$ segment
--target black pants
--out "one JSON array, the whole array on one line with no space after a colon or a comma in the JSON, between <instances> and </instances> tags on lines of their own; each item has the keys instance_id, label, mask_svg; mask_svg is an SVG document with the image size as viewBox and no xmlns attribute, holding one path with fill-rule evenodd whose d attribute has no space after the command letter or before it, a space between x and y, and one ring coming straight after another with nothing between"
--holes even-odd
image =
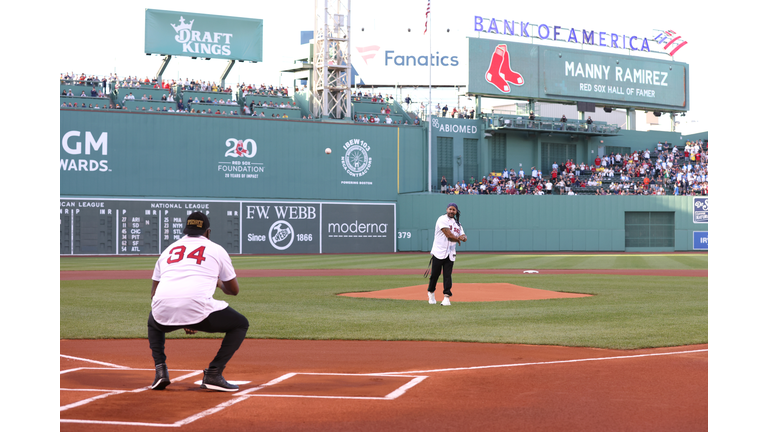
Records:
<instances>
[{"instance_id":1,"label":"black pants","mask_svg":"<svg viewBox=\"0 0 768 432\"><path fill-rule=\"evenodd\" d=\"M219 350L215 357L209 364L209 368L215 367L222 370L240 346L244 339L249 326L247 318L229 306L222 310L211 313L206 319L196 324L173 326L166 326L156 322L151 312L148 319L148 337L150 346L155 364L166 363L166 356L164 351L165 343L165 333L185 328L211 333L226 333Z\"/></svg>"},{"instance_id":2,"label":"black pants","mask_svg":"<svg viewBox=\"0 0 768 432\"><path fill-rule=\"evenodd\" d=\"M451 291L452 283L452 271L454 262L448 256L444 259L438 259L433 256L432 259L432 264L430 280L428 288L428 292L435 292L437 283L441 273L443 274L443 294L450 297L452 295Z\"/></svg>"}]
</instances>

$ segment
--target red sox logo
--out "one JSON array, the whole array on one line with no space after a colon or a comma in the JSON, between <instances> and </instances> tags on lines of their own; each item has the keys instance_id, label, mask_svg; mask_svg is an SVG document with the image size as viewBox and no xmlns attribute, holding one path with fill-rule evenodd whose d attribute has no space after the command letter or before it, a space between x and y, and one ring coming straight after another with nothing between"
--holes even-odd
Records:
<instances>
[{"instance_id":1,"label":"red sox logo","mask_svg":"<svg viewBox=\"0 0 768 432\"><path fill-rule=\"evenodd\" d=\"M238 140L237 144L235 148L236 152L238 156L241 156L246 153L246 150L244 150L244 146L242 140Z\"/></svg>"},{"instance_id":2,"label":"red sox logo","mask_svg":"<svg viewBox=\"0 0 768 432\"><path fill-rule=\"evenodd\" d=\"M489 68L485 75L486 81L493 85L501 91L505 93L509 93L511 89L509 85L520 86L524 85L524 80L521 74L511 70L509 56L506 44L499 44L495 49L490 62Z\"/></svg>"}]
</instances>

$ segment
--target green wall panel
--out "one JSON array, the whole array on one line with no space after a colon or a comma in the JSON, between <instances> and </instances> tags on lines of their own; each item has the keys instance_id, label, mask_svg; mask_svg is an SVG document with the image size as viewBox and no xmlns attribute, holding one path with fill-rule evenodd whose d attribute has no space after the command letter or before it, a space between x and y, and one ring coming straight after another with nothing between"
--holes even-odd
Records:
<instances>
[{"instance_id":1,"label":"green wall panel","mask_svg":"<svg viewBox=\"0 0 768 432\"><path fill-rule=\"evenodd\" d=\"M455 202L462 213L461 222L470 240L461 247L466 251L594 251L617 252L625 251L624 212L673 212L675 221L675 250L692 250L693 231L706 231L709 224L693 224L693 197L655 196L490 196L452 195L419 193L415 194L401 194L398 198L398 222L399 230L407 230L413 227L429 227L433 230L435 220L444 213L448 203ZM422 246L422 250L428 251L431 247L431 236Z\"/></svg>"},{"instance_id":2,"label":"green wall panel","mask_svg":"<svg viewBox=\"0 0 768 432\"><path fill-rule=\"evenodd\" d=\"M570 230L561 230L559 238L560 241L558 250L574 250L574 241L573 243L574 235L574 231Z\"/></svg>"},{"instance_id":3,"label":"green wall panel","mask_svg":"<svg viewBox=\"0 0 768 432\"><path fill-rule=\"evenodd\" d=\"M582 230L573 230L573 237L574 238L573 245L573 251L586 251L586 231Z\"/></svg>"},{"instance_id":4,"label":"green wall panel","mask_svg":"<svg viewBox=\"0 0 768 432\"><path fill-rule=\"evenodd\" d=\"M195 197L228 198L255 198L395 201L398 193L398 150L401 164L400 192L422 191L423 146L421 127L396 127L299 121L212 117L186 114L153 114L62 110L60 114L60 194L72 196ZM333 154L325 155L324 148L331 148Z\"/></svg>"}]
</instances>

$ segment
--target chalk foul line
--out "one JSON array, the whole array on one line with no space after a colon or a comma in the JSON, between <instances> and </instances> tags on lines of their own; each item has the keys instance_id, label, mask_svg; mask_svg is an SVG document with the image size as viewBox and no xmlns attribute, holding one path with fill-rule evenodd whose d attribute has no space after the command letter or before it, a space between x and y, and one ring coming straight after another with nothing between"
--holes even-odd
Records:
<instances>
[{"instance_id":1,"label":"chalk foul line","mask_svg":"<svg viewBox=\"0 0 768 432\"><path fill-rule=\"evenodd\" d=\"M606 357L579 359L539 362L519 363L496 365L465 367L410 371L394 372L383 372L378 374L383 375L391 375L414 374L445 372L475 370L497 368L503 368L524 366L545 365L557 364L574 363L596 361L615 360L637 358L674 355L694 353L707 352L709 348L705 349L659 353L641 354L624 356Z\"/></svg>"}]
</instances>

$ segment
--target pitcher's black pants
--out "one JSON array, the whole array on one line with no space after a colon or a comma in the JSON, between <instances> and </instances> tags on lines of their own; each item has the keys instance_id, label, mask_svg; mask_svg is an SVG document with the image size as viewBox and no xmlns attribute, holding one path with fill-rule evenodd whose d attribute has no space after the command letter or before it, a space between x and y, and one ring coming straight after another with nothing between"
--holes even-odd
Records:
<instances>
[{"instance_id":1,"label":"pitcher's black pants","mask_svg":"<svg viewBox=\"0 0 768 432\"><path fill-rule=\"evenodd\" d=\"M220 349L209 365L209 368L217 368L222 371L230 359L239 348L244 339L250 324L246 317L229 306L222 310L211 313L208 317L199 323L187 325L167 326L157 323L150 311L148 322L148 337L150 346L155 364L166 363L166 356L164 351L165 339L165 333L185 328L211 333L225 333Z\"/></svg>"},{"instance_id":2,"label":"pitcher's black pants","mask_svg":"<svg viewBox=\"0 0 768 432\"><path fill-rule=\"evenodd\" d=\"M428 289L429 292L435 292L438 280L442 271L443 279L443 294L450 297L452 295L451 291L452 283L452 271L454 262L450 260L449 256L442 260L432 256L431 263L432 261L431 274Z\"/></svg>"}]
</instances>

